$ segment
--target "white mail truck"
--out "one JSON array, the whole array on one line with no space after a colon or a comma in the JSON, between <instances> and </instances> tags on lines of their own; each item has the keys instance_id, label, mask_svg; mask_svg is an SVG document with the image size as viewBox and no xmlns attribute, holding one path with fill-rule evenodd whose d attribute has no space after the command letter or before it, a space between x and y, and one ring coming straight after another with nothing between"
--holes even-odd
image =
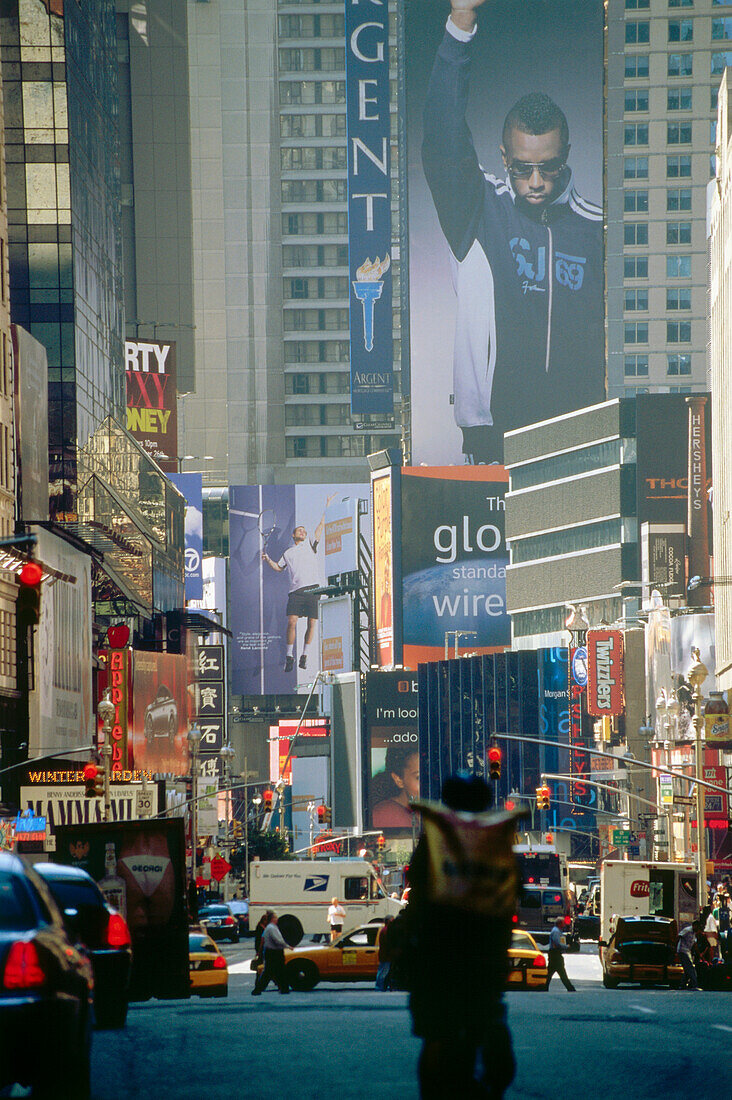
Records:
<instances>
[{"instance_id":1,"label":"white mail truck","mask_svg":"<svg viewBox=\"0 0 732 1100\"><path fill-rule=\"evenodd\" d=\"M305 934L328 933L327 912L333 897L338 898L346 913L343 928L344 932L377 918L396 915L402 907L401 901L388 897L372 865L364 860L331 860L253 861L250 865L249 900L249 927L252 931L266 910L271 909L277 913L279 926L285 939L293 946L297 945Z\"/></svg>"}]
</instances>

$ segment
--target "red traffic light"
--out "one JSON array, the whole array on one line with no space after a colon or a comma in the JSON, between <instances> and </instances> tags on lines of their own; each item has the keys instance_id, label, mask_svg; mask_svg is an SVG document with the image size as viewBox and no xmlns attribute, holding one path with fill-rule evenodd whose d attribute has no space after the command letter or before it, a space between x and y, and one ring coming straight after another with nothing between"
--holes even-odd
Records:
<instances>
[{"instance_id":1,"label":"red traffic light","mask_svg":"<svg viewBox=\"0 0 732 1100\"><path fill-rule=\"evenodd\" d=\"M489 777L493 780L498 780L501 776L501 768L502 754L501 749L496 746L492 746L488 751L489 767Z\"/></svg>"},{"instance_id":2,"label":"red traffic light","mask_svg":"<svg viewBox=\"0 0 732 1100\"><path fill-rule=\"evenodd\" d=\"M95 764L90 762L85 765L83 771L84 781L95 780L99 770L98 766Z\"/></svg>"},{"instance_id":3,"label":"red traffic light","mask_svg":"<svg viewBox=\"0 0 732 1100\"><path fill-rule=\"evenodd\" d=\"M36 587L40 585L43 575L42 567L36 561L27 561L21 569L18 575L19 583L27 587Z\"/></svg>"},{"instance_id":4,"label":"red traffic light","mask_svg":"<svg viewBox=\"0 0 732 1100\"><path fill-rule=\"evenodd\" d=\"M494 746L489 749L488 756L490 762L501 762L502 754L500 748Z\"/></svg>"},{"instance_id":5,"label":"red traffic light","mask_svg":"<svg viewBox=\"0 0 732 1100\"><path fill-rule=\"evenodd\" d=\"M510 799L506 799L505 803L505 807L506 811L513 811L515 807L514 801Z\"/></svg>"},{"instance_id":6,"label":"red traffic light","mask_svg":"<svg viewBox=\"0 0 732 1100\"><path fill-rule=\"evenodd\" d=\"M379 835L377 839L377 847L379 851L383 851L385 847L385 839L383 835Z\"/></svg>"},{"instance_id":7,"label":"red traffic light","mask_svg":"<svg viewBox=\"0 0 732 1100\"><path fill-rule=\"evenodd\" d=\"M326 805L320 804L317 808L317 812L318 822L322 824L326 818Z\"/></svg>"},{"instance_id":8,"label":"red traffic light","mask_svg":"<svg viewBox=\"0 0 732 1100\"><path fill-rule=\"evenodd\" d=\"M273 791L270 789L266 789L263 793L263 797L264 809L269 812L272 808L273 798Z\"/></svg>"}]
</instances>

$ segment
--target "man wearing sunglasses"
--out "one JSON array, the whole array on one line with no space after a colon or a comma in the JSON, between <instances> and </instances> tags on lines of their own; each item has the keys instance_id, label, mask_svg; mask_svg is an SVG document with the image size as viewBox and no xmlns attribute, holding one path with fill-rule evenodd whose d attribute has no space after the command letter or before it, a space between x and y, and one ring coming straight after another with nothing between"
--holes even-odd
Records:
<instances>
[{"instance_id":1,"label":"man wearing sunglasses","mask_svg":"<svg viewBox=\"0 0 732 1100\"><path fill-rule=\"evenodd\" d=\"M455 419L463 434L463 451L474 463L503 461L503 432L604 400L603 209L582 198L576 191L569 162L571 148L567 120L561 109L544 92L530 92L518 100L505 117L500 150L506 175L502 180L482 170L466 120L473 41L477 31L476 11L485 0L452 0L451 12L429 81L424 118L423 165L440 222L452 254L457 304L453 375Z\"/></svg>"}]
</instances>

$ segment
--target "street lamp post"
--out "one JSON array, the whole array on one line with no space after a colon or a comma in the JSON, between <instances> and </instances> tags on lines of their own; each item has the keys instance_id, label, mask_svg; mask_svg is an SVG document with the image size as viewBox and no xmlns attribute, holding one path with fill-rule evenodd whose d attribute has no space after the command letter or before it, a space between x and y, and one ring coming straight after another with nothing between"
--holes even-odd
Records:
<instances>
[{"instance_id":1,"label":"street lamp post","mask_svg":"<svg viewBox=\"0 0 732 1100\"><path fill-rule=\"evenodd\" d=\"M249 847L248 822L249 812L247 807L247 812L245 816L245 884L247 899L249 896ZM252 797L251 801L254 808L255 818L255 824L262 801L261 795L257 793Z\"/></svg>"},{"instance_id":2,"label":"street lamp post","mask_svg":"<svg viewBox=\"0 0 732 1100\"><path fill-rule=\"evenodd\" d=\"M196 865L198 830L198 793L197 789L198 771L198 753L203 731L194 723L188 730L187 737L190 751L191 765L191 793L192 797L191 806L191 883L195 886L197 876Z\"/></svg>"},{"instance_id":3,"label":"street lamp post","mask_svg":"<svg viewBox=\"0 0 732 1100\"><path fill-rule=\"evenodd\" d=\"M692 688L692 698L694 705L693 725L695 734L695 762L696 796L698 895L699 909L703 908L707 900L706 877L706 847L704 805L705 792L699 781L703 776L702 737L702 699L701 686L709 675L708 670L701 660L699 648L693 647L692 652L692 665L687 674L687 679Z\"/></svg>"},{"instance_id":4,"label":"street lamp post","mask_svg":"<svg viewBox=\"0 0 732 1100\"><path fill-rule=\"evenodd\" d=\"M104 741L101 751L103 760L104 788L104 811L103 818L105 822L109 821L111 809L111 794L110 790L111 768L111 759L113 752L111 741L112 726L115 713L115 706L110 699L110 689L106 688L97 707L102 722Z\"/></svg>"},{"instance_id":5,"label":"street lamp post","mask_svg":"<svg viewBox=\"0 0 732 1100\"><path fill-rule=\"evenodd\" d=\"M656 710L662 716L663 740L663 747L666 754L666 763L671 766L671 733L675 731L676 720L678 716L680 707L674 691L667 695L666 689L662 687L656 700ZM669 861L673 862L675 858L675 840L673 832L673 803L665 813L667 837L667 856ZM661 806L660 779L659 775L657 786L658 805Z\"/></svg>"},{"instance_id":6,"label":"street lamp post","mask_svg":"<svg viewBox=\"0 0 732 1100\"><path fill-rule=\"evenodd\" d=\"M231 744L227 742L219 752L224 766L224 777L226 789L226 814L225 833L226 843L225 845L227 862L231 857L231 843L229 833L231 821L231 793L230 789L231 771L231 763L236 754ZM224 903L229 900L230 877L228 872L224 879Z\"/></svg>"}]
</instances>

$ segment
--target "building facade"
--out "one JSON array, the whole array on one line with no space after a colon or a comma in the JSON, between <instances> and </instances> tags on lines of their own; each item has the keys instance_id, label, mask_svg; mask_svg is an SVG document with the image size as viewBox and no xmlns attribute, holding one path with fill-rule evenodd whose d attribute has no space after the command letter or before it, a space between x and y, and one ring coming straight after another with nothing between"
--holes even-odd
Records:
<instances>
[{"instance_id":1,"label":"building facade","mask_svg":"<svg viewBox=\"0 0 732 1100\"><path fill-rule=\"evenodd\" d=\"M707 389L707 307L706 188L714 173L718 88L721 75L732 56L732 5L715 0L609 0L607 7L607 307L608 397L631 396L637 392L699 392Z\"/></svg>"}]
</instances>

